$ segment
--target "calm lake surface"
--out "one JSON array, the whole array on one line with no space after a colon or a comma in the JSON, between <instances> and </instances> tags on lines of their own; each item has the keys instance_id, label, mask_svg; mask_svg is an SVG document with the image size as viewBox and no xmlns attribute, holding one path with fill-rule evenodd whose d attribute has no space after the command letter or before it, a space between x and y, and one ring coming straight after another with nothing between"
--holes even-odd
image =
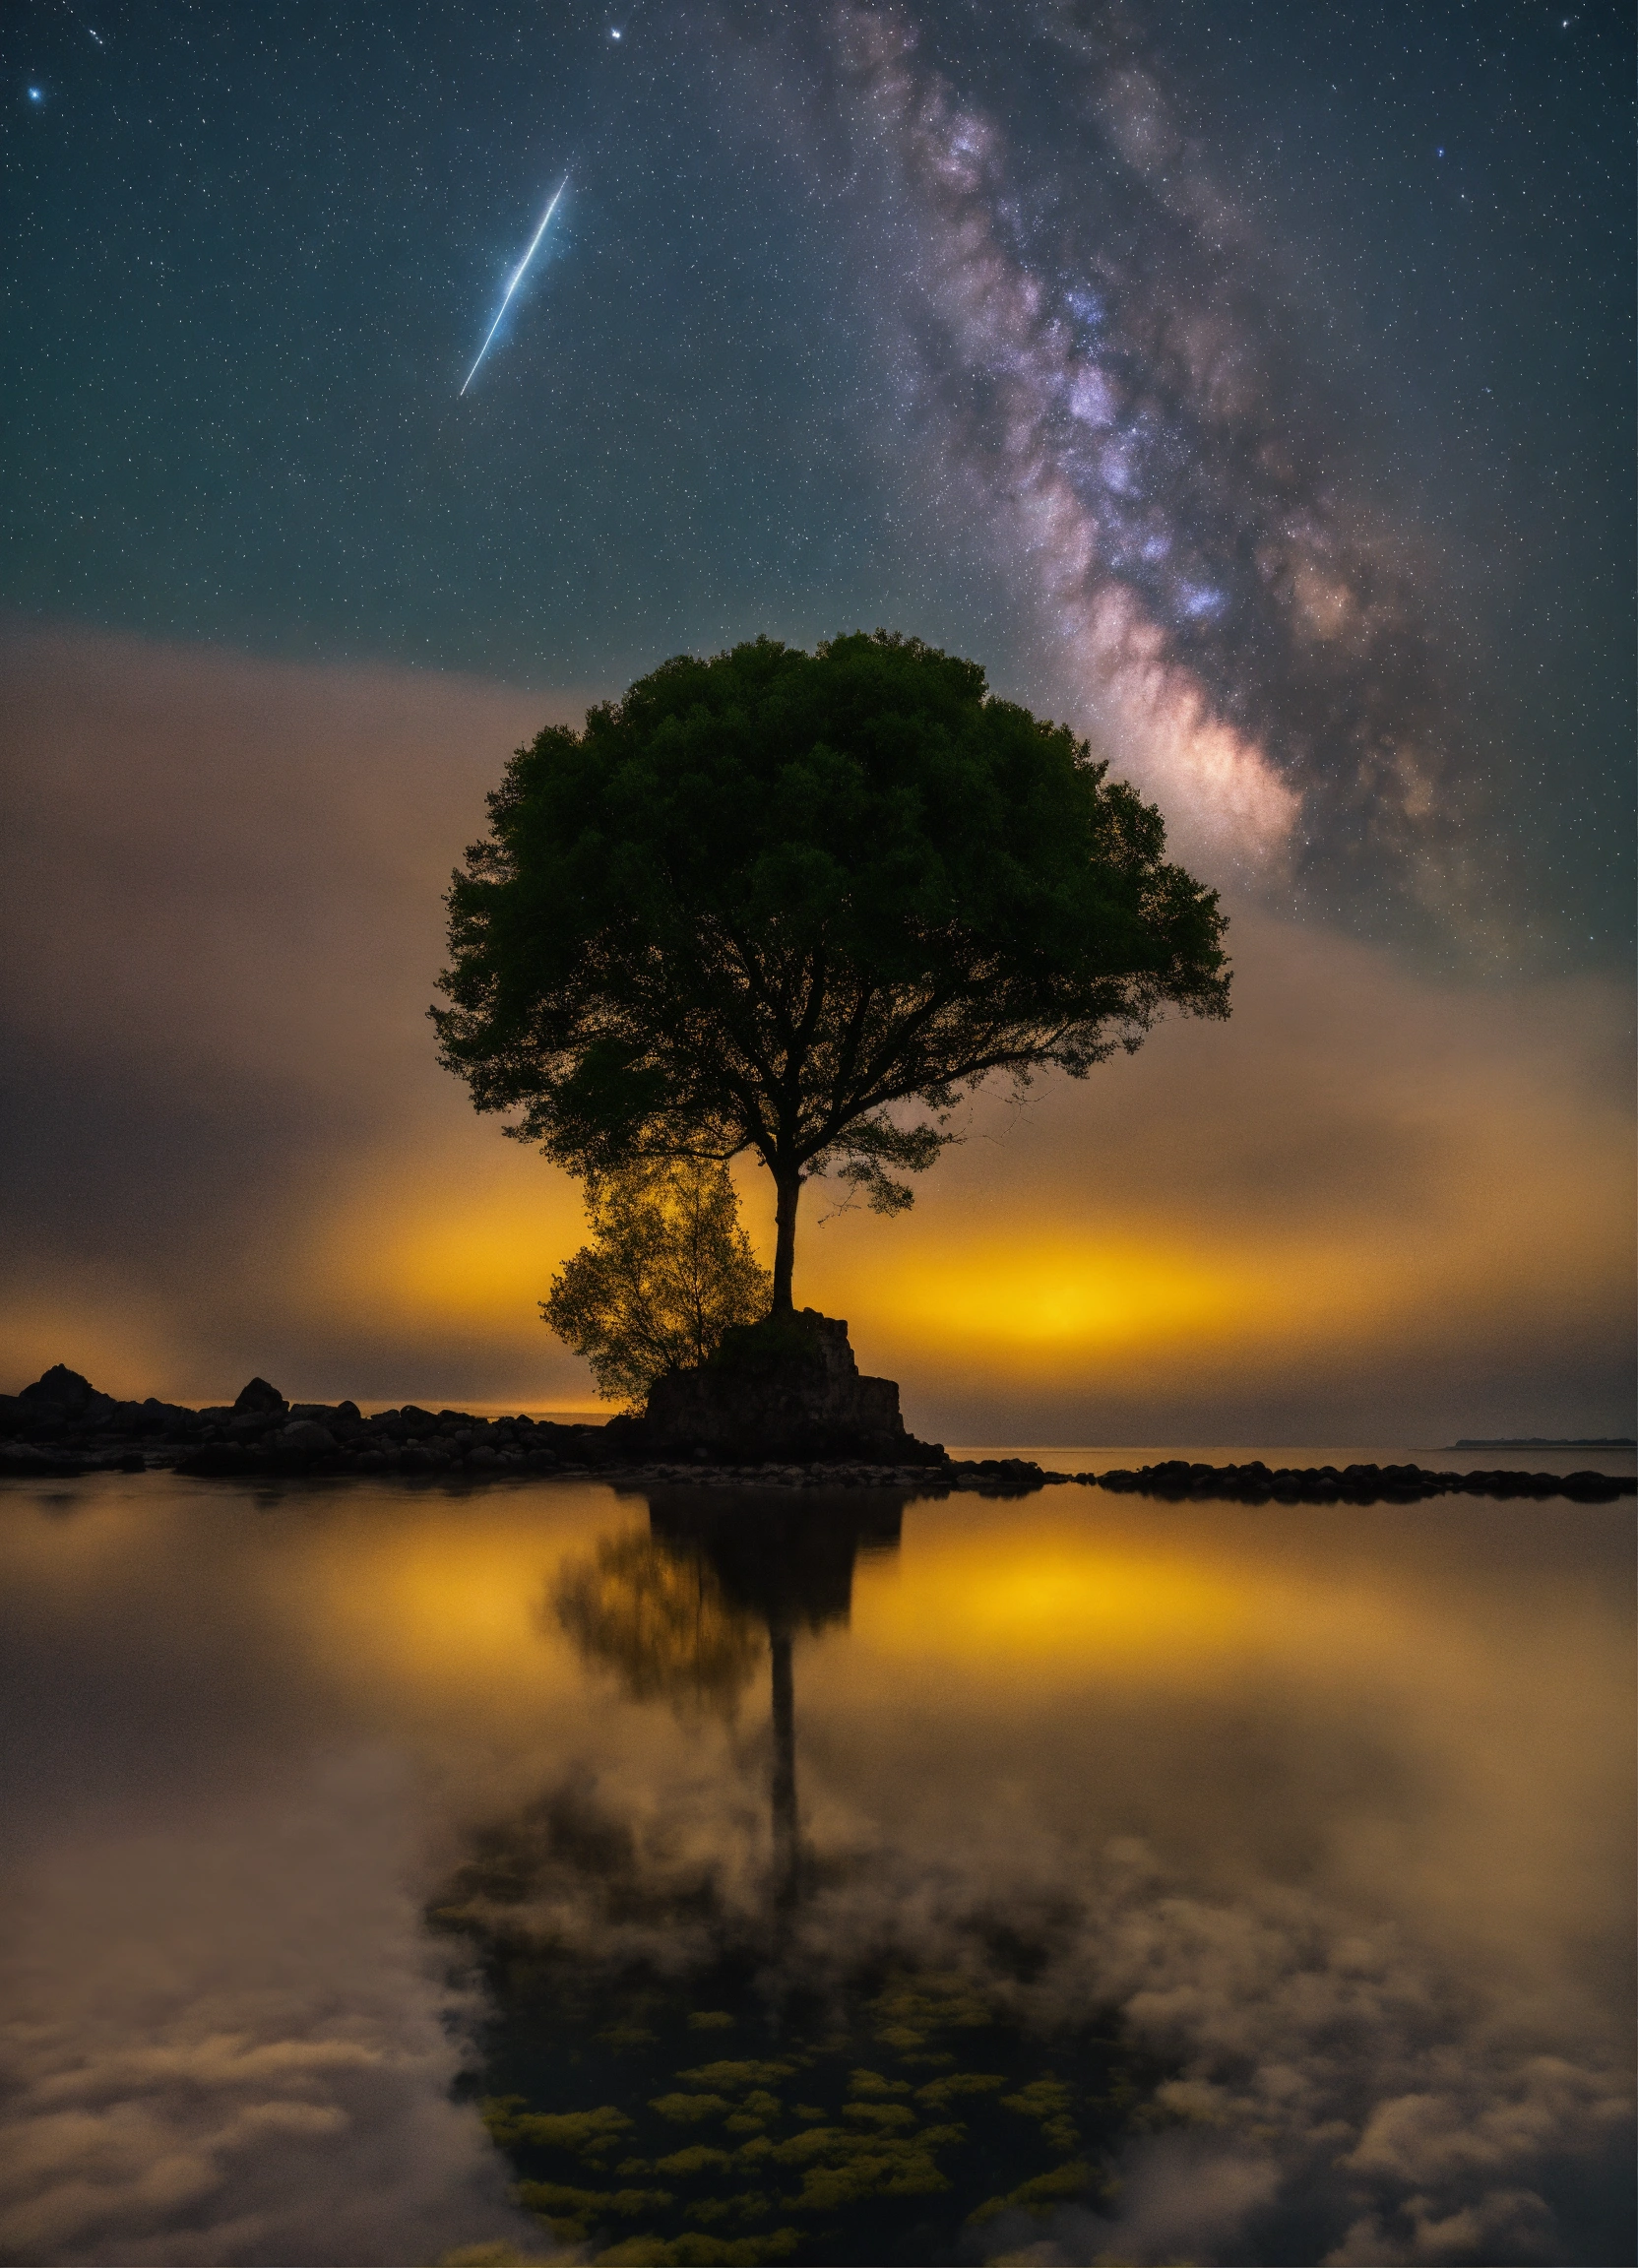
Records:
<instances>
[{"instance_id":1,"label":"calm lake surface","mask_svg":"<svg viewBox=\"0 0 1638 2268\"><path fill-rule=\"evenodd\" d=\"M1633 1506L1443 1500L1396 1508L1171 1505L1064 1486L1013 1501L849 1492L619 1492L602 1485L225 1484L153 1476L7 1485L0 1497L7 1840L0 2254L24 2263L425 2263L483 2244L638 2261L1624 2262L1632 2260ZM1630 1456L1474 1453L1442 1462L1631 1470ZM1245 1452L1276 1462L1349 1462L1345 1451Z\"/></svg>"}]
</instances>

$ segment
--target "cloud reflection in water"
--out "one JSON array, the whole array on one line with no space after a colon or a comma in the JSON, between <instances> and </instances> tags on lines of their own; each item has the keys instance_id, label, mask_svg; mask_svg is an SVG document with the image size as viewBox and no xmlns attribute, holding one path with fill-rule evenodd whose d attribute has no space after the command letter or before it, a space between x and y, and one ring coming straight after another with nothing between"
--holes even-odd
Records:
<instances>
[{"instance_id":1,"label":"cloud reflection in water","mask_svg":"<svg viewBox=\"0 0 1638 2268\"><path fill-rule=\"evenodd\" d=\"M1184 2122L1124 2147L1120 2199L993 2223L978 2250L1040 2240L1048 2260L1611 2260L1627 2241L1630 1771L1627 1517L1619 1507L1262 1508L1111 1504L1080 1496L910 1508L901 1546L854 1559L841 1613L789 1618L803 1895L779 1922L779 1959L818 1981L908 1951L921 1972L975 1979L1020 2040L1090 2021L1111 2004L1176 2074L1162 2099ZM622 1539L665 1542L643 1505L564 1486L471 1495L356 1488L272 1497L156 1480L77 1484L68 1518L12 1500L3 1537L13 1854L5 1949L12 2174L0 2242L30 2260L412 2259L512 2229L502 2165L448 2088L461 2058L440 2012L457 2013L416 1917L489 1828L568 1794L619 1838L632 1889L618 1930L685 1982L718 1934L770 1929L772 1740L757 1691L782 1606L712 1569L756 1655L736 1719L629 1697L583 1659L542 1603ZM604 1896L570 1865L553 1877L552 1928L599 1959L611 1943ZM692 1880L711 1892L682 1922L672 1892Z\"/></svg>"}]
</instances>

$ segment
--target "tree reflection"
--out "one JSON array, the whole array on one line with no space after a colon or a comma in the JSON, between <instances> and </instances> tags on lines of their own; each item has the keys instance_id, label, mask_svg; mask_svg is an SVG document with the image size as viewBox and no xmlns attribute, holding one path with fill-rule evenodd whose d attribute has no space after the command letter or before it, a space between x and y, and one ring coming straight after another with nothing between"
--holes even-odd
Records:
<instances>
[{"instance_id":1,"label":"tree reflection","mask_svg":"<svg viewBox=\"0 0 1638 2268\"><path fill-rule=\"evenodd\" d=\"M681 1714L711 1714L729 1721L761 1659L762 1639L753 1615L729 1599L704 1555L673 1552L651 1535L638 1531L602 1540L593 1554L564 1566L549 1601L556 1620L588 1662L612 1670L634 1702L666 1701Z\"/></svg>"},{"instance_id":2,"label":"tree reflection","mask_svg":"<svg viewBox=\"0 0 1638 2268\"><path fill-rule=\"evenodd\" d=\"M1163 2119L1154 2091L1166 2072L1136 2049L1117 2021L1070 1991L1055 2015L1046 1974L1074 1945L1060 1912L996 1914L983 1900L944 1922L934 1943L896 1918L919 1908L839 1860L804 1885L797 1866L794 1656L800 1637L847 1622L859 1551L897 1545L901 1506L740 1496L725 1505L680 1489L651 1498L648 1528L609 1539L564 1568L545 1608L590 1664L613 1672L630 1698L729 1721L768 1649L773 1718L774 1897L736 1882L724 1841L647 1833L575 1773L528 1806L479 1830L427 1917L433 1928L466 1941L490 1990L471 2091L519 2177L518 2198L557 2239L611 2264L919 2263L980 2256L1032 2238L1058 2208L1105 2204L1115 2150L1136 2125Z\"/></svg>"},{"instance_id":3,"label":"tree reflection","mask_svg":"<svg viewBox=\"0 0 1638 2268\"><path fill-rule=\"evenodd\" d=\"M747 1493L726 1506L679 1488L650 1495L650 1529L602 1540L592 1554L564 1565L549 1601L555 1619L589 1663L613 1670L631 1700L667 1702L679 1715L712 1714L730 1722L766 1645L770 1661L773 1762L770 1791L776 1903L788 1909L800 1894L800 1849L796 1796L793 1639L849 1618L853 1568L860 1549L896 1548L902 1526L902 1502L862 1505L851 1493L839 1501L792 1503L788 1491Z\"/></svg>"}]
</instances>

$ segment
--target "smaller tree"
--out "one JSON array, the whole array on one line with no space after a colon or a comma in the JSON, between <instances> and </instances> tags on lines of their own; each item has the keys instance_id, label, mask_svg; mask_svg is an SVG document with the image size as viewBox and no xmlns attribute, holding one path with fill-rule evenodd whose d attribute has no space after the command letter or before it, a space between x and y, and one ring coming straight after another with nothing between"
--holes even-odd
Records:
<instances>
[{"instance_id":1,"label":"smaller tree","mask_svg":"<svg viewBox=\"0 0 1638 2268\"><path fill-rule=\"evenodd\" d=\"M773 1280L758 1263L738 1219L737 1197L725 1166L716 1161L685 1161L628 1168L589 1179L585 1196L594 1236L556 1272L540 1313L553 1331L590 1362L600 1396L638 1407L663 1372L707 1361L729 1327L758 1320L769 1311Z\"/></svg>"}]
</instances>

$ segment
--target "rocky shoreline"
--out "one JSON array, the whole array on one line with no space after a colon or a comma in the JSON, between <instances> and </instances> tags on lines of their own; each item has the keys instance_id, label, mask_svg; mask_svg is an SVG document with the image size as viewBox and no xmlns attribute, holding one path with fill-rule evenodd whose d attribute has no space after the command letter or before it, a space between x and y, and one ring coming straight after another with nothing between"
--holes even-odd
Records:
<instances>
[{"instance_id":1,"label":"rocky shoreline","mask_svg":"<svg viewBox=\"0 0 1638 2268\"><path fill-rule=\"evenodd\" d=\"M1414 1464L1274 1469L1261 1462L1217 1467L1174 1460L1136 1471L1111 1470L1096 1477L1097 1484L1116 1493L1139 1493L1178 1501L1197 1496L1247 1502L1359 1503L1408 1502L1451 1494L1544 1498L1560 1496L1579 1501L1606 1501L1638 1491L1638 1479L1585 1471L1562 1475L1515 1470L1451 1471L1426 1469Z\"/></svg>"},{"instance_id":2,"label":"rocky shoreline","mask_svg":"<svg viewBox=\"0 0 1638 2268\"><path fill-rule=\"evenodd\" d=\"M1634 1479L1585 1471L1566 1476L1517 1471L1432 1472L1415 1465L1271 1468L1259 1461L1221 1467L1175 1460L1132 1471L1060 1472L1021 1459L963 1460L903 1436L906 1454L893 1462L851 1457L734 1463L704 1451L656 1453L641 1419L616 1418L601 1425L405 1407L364 1417L353 1403L292 1405L264 1379L252 1379L232 1405L194 1410L158 1401L118 1402L60 1364L19 1396L0 1396L0 1477L43 1479L165 1470L200 1479L338 1477L446 1478L465 1481L527 1478L593 1479L625 1485L785 1488L891 1488L928 1494L1019 1495L1050 1484L1077 1483L1176 1501L1197 1497L1255 1503L1408 1502L1455 1493L1605 1501L1635 1492Z\"/></svg>"}]
</instances>

